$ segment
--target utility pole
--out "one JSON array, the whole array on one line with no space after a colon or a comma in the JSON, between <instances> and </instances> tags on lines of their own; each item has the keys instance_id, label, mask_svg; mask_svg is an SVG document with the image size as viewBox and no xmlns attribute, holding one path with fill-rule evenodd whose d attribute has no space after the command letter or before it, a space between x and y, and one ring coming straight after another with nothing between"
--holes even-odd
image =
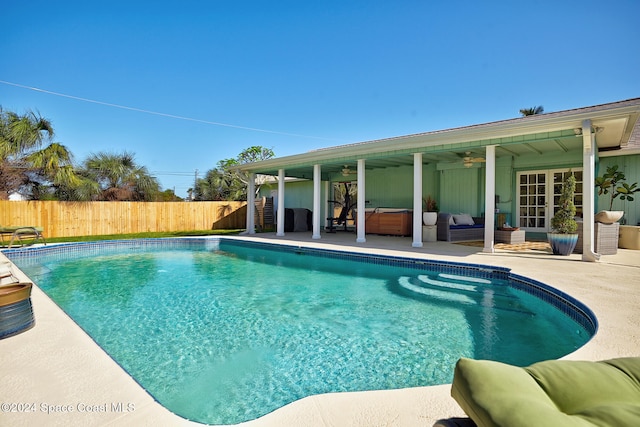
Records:
<instances>
[{"instance_id":1,"label":"utility pole","mask_svg":"<svg viewBox=\"0 0 640 427\"><path fill-rule=\"evenodd\" d=\"M193 187L194 191L192 192L190 196L192 202L194 199L194 194L197 187L198 175L198 169L195 169L194 185Z\"/></svg>"}]
</instances>

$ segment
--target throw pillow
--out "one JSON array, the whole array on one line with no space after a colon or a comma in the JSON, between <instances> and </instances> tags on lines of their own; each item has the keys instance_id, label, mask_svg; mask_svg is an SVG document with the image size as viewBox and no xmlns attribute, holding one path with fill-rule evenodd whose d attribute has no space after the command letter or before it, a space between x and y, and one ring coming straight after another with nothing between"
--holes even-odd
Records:
<instances>
[{"instance_id":1,"label":"throw pillow","mask_svg":"<svg viewBox=\"0 0 640 427\"><path fill-rule=\"evenodd\" d=\"M453 218L455 222L455 225L473 225L475 224L472 218L469 214L460 214L458 215L453 215Z\"/></svg>"}]
</instances>

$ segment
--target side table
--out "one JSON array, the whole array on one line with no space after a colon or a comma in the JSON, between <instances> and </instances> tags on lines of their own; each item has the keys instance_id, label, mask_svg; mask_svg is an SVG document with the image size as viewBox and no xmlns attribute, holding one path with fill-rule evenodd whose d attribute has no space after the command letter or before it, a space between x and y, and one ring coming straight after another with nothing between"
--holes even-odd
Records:
<instances>
[{"instance_id":1,"label":"side table","mask_svg":"<svg viewBox=\"0 0 640 427\"><path fill-rule=\"evenodd\" d=\"M423 225L422 230L422 241L425 242L433 242L437 241L437 227L436 225L426 226Z\"/></svg>"},{"instance_id":2,"label":"side table","mask_svg":"<svg viewBox=\"0 0 640 427\"><path fill-rule=\"evenodd\" d=\"M495 230L494 236L495 242L499 243L516 244L525 242L525 231L517 229L518 230Z\"/></svg>"}]
</instances>

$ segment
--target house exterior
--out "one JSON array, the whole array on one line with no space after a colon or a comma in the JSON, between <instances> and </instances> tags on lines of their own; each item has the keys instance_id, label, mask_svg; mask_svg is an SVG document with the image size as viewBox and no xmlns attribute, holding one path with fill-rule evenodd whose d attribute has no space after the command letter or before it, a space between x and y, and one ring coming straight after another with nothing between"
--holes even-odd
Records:
<instances>
[{"instance_id":1,"label":"house exterior","mask_svg":"<svg viewBox=\"0 0 640 427\"><path fill-rule=\"evenodd\" d=\"M626 174L628 183L640 182L640 97L617 102L456 128L338 146L242 165L240 169L252 175L259 174L277 176L277 189L262 186L260 195L276 195L277 235L284 235L284 208L309 208L313 213L312 237L318 240L330 214L333 188L335 183L347 182L357 185L356 224L365 224L365 210L372 208L403 208L418 212L423 211L423 199L430 195L436 200L441 212L462 213L485 217L484 252L492 252L498 211L510 224L530 233L545 233L550 230L550 220L554 213L554 201L563 177L570 171L576 175L578 182L575 204L584 222L583 261L595 261L599 256L593 252L593 228L595 212L609 207L609 196L597 196L593 181L611 165L617 165ZM616 200L613 209L625 211L624 223L633 225L640 224L640 203ZM412 215L412 247L422 247L422 215ZM254 185L250 184L247 223L248 233L254 233ZM356 242L366 242L364 227L356 227Z\"/></svg>"}]
</instances>

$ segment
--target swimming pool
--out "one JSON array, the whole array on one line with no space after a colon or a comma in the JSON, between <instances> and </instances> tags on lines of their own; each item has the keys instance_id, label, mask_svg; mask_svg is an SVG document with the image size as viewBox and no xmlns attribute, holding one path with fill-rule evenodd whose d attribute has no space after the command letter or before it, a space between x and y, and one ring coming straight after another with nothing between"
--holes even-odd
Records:
<instances>
[{"instance_id":1,"label":"swimming pool","mask_svg":"<svg viewBox=\"0 0 640 427\"><path fill-rule=\"evenodd\" d=\"M586 342L595 333L596 323L591 312L569 296L553 292L548 286L511 274L507 269L465 264L455 264L241 242L224 239L147 239L143 240L51 246L5 252L27 274L165 407L187 418L207 423L235 423L258 417L301 397L325 392L398 388L451 382L453 365L459 357L489 358L522 365L567 354Z\"/></svg>"}]
</instances>

